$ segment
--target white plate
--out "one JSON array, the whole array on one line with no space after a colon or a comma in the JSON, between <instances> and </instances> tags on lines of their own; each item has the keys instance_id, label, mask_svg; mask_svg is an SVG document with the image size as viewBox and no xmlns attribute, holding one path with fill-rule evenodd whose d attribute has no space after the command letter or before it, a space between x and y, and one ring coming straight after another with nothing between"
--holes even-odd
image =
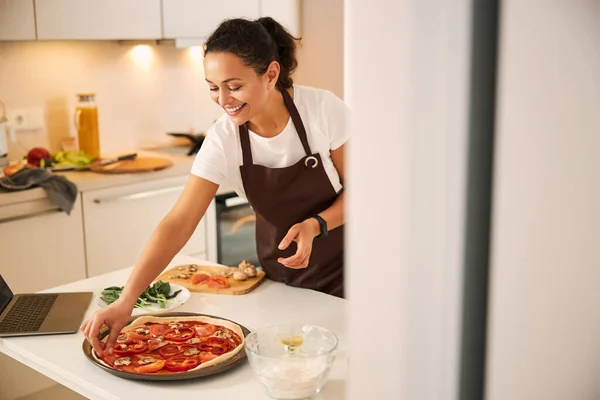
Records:
<instances>
[{"instance_id":1,"label":"white plate","mask_svg":"<svg viewBox=\"0 0 600 400\"><path fill-rule=\"evenodd\" d=\"M187 301L190 297L190 291L184 287L174 283L170 283L171 290L170 295L179 290L181 291L178 295L169 301L166 308L162 308L157 304L153 304L149 305L144 308L134 308L131 315L136 316L143 314L150 313L162 312L170 310L179 306ZM103 308L108 305L101 297L101 293L98 293L96 297L96 303L99 307Z\"/></svg>"}]
</instances>

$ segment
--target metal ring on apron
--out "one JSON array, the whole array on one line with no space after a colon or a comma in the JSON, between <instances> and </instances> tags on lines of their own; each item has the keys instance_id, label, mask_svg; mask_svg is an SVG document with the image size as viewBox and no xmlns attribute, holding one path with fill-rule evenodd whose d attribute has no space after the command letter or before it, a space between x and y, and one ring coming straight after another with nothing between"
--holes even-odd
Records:
<instances>
[{"instance_id":1,"label":"metal ring on apron","mask_svg":"<svg viewBox=\"0 0 600 400\"><path fill-rule=\"evenodd\" d=\"M305 159L305 166L308 167L309 167L309 160L313 160L314 162L314 164L310 165L311 168L315 168L318 166L319 162L317 158L313 156L310 156Z\"/></svg>"}]
</instances>

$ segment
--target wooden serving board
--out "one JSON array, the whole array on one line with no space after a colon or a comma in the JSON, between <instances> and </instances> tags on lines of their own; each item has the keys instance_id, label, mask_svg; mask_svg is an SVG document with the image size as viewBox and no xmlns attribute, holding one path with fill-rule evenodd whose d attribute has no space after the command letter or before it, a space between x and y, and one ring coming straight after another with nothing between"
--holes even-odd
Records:
<instances>
[{"instance_id":1,"label":"wooden serving board","mask_svg":"<svg viewBox=\"0 0 600 400\"><path fill-rule=\"evenodd\" d=\"M262 269L257 269L257 276L243 281L236 280L231 277L227 278L230 284L230 288L218 289L214 289L207 286L206 282L197 284L193 284L190 279L175 278L169 277L174 275L187 272L186 270L180 271L175 267L165 271L156 278L155 282L160 280L177 284L185 287L193 292L220 294L240 295L248 293L260 284L265 279L265 273ZM207 266L195 264L197 271L193 273L203 273L214 276L219 274L224 268L230 268L234 270L237 268L222 266L224 267Z\"/></svg>"},{"instance_id":2,"label":"wooden serving board","mask_svg":"<svg viewBox=\"0 0 600 400\"><path fill-rule=\"evenodd\" d=\"M117 161L117 162L102 166L93 166L89 169L94 172L107 173L130 173L154 171L166 168L172 166L173 162L169 158L151 157L137 157L132 160Z\"/></svg>"}]
</instances>

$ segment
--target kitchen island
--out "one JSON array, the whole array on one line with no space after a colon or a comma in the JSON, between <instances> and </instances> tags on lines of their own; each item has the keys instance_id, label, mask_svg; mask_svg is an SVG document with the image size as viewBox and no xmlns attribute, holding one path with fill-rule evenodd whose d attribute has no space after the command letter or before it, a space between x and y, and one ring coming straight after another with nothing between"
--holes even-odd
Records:
<instances>
[{"instance_id":1,"label":"kitchen island","mask_svg":"<svg viewBox=\"0 0 600 400\"><path fill-rule=\"evenodd\" d=\"M236 368L214 376L186 381L160 382L147 382L127 380L108 373L90 362L82 351L83 333L0 339L0 351L87 398L107 400L140 398L145 399L166 398L231 400L236 399L270 399L263 390L247 362ZM252 330L273 324L288 323L314 324L331 330L337 334L340 341L335 362L328 382L317 399L343 399L348 367L346 352L347 343L344 320L346 300L305 289L292 288L279 283L266 280L249 294L237 296L194 293L186 303L169 311L205 313L233 320ZM104 287L124 284L132 268L120 270L49 289L44 292L92 291L96 296ZM203 263L203 261L178 254L168 267L189 263ZM86 312L86 319L99 309L95 296Z\"/></svg>"}]
</instances>

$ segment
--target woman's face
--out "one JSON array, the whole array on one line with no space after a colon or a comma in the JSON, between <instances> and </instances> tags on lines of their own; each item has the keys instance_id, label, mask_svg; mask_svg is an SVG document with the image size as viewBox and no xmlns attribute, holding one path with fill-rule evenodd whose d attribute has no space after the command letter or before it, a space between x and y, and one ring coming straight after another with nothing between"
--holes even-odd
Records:
<instances>
[{"instance_id":1,"label":"woman's face","mask_svg":"<svg viewBox=\"0 0 600 400\"><path fill-rule=\"evenodd\" d=\"M273 88L275 84L269 76L273 75L270 68L264 75L259 76L253 68L246 66L240 58L233 54L222 52L210 52L205 56L204 61L205 76L210 88L212 100L221 106L236 125L242 125L260 113L268 99L269 90Z\"/></svg>"}]
</instances>

